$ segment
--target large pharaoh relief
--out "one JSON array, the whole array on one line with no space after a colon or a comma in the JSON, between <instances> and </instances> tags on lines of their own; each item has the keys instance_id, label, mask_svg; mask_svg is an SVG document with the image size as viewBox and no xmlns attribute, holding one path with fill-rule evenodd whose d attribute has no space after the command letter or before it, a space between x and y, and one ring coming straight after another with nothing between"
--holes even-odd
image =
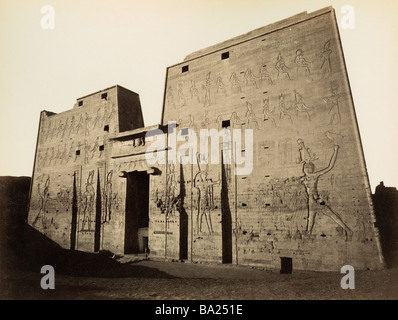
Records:
<instances>
[{"instance_id":1,"label":"large pharaoh relief","mask_svg":"<svg viewBox=\"0 0 398 320\"><path fill-rule=\"evenodd\" d=\"M301 177L301 181L305 188L307 195L307 205L308 211L306 233L311 235L317 215L324 215L331 219L335 223L342 228L344 235L346 241L351 241L353 232L347 225L342 218L325 199L322 198L318 189L318 183L320 178L329 172L334 168L338 155L339 145L335 144L333 147L333 153L327 166L323 168L316 168L314 163L315 159L306 146L302 139L298 139L297 142L300 147L299 150L300 155L297 162L302 165L303 176Z\"/></svg>"}]
</instances>

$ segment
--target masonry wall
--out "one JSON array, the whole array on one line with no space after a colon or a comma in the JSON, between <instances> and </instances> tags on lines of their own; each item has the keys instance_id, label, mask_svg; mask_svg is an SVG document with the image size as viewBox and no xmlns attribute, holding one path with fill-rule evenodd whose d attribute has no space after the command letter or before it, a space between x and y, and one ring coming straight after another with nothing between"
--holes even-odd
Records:
<instances>
[{"instance_id":1,"label":"masonry wall","mask_svg":"<svg viewBox=\"0 0 398 320\"><path fill-rule=\"evenodd\" d=\"M140 101L138 94L132 92L122 87L118 87L118 110L119 128L119 132L124 132L130 130L139 128L144 127L144 123L142 113Z\"/></svg>"},{"instance_id":2,"label":"masonry wall","mask_svg":"<svg viewBox=\"0 0 398 320\"><path fill-rule=\"evenodd\" d=\"M115 86L85 97L79 98L72 109L57 115L46 111L41 112L34 169L31 187L30 205L28 223L65 248L92 252L104 249L116 252L123 252L124 238L124 220L125 182L117 177L117 169L110 160L114 142L108 138L116 134L125 123L137 125L143 124L141 110L133 110L136 106L140 107L138 95L125 89L121 95L117 94L121 87ZM119 96L123 96L123 120L118 117Z\"/></svg>"},{"instance_id":3,"label":"masonry wall","mask_svg":"<svg viewBox=\"0 0 398 320\"><path fill-rule=\"evenodd\" d=\"M155 258L256 265L271 269L281 269L281 261L292 260L293 269L320 270L340 270L341 266L348 264L358 269L375 269L383 266L366 168L340 41L333 9L328 8L309 14L301 14L191 54L182 63L169 67L167 71L161 126L142 128L144 124L138 95L118 85L78 99L72 110L57 114L45 111L41 112L30 199L29 224L65 248L88 251L109 250L116 253L124 253L128 238L148 236L150 256ZM149 175L149 227L128 233L126 226L128 206L142 200L128 193L128 184L138 172ZM200 129L212 130L222 135L230 133L231 141L221 138L211 139L204 150L199 143ZM244 168L246 163L248 171L236 175L235 170ZM242 156L244 163L236 163L234 155Z\"/></svg>"},{"instance_id":4,"label":"masonry wall","mask_svg":"<svg viewBox=\"0 0 398 320\"><path fill-rule=\"evenodd\" d=\"M346 264L362 269L382 266L366 168L338 31L333 9L328 8L312 14L301 14L269 27L256 30L248 34L190 55L184 62L168 68L162 121L164 126L171 121L177 122L177 133L185 128L193 129L199 138L199 130L204 128L221 130L224 124L231 133L233 129L253 129L253 169L250 174L237 176L233 174L234 164L182 165L168 166L167 176L152 182L157 194L172 195L176 199L169 199L169 236L151 233L151 245L156 247L160 253L162 247L166 249L171 257L178 258L180 245L180 210L187 213L189 259L200 261L213 261L255 265L279 269L282 257L292 258L294 269L335 270ZM159 208L151 208L152 225L157 220L160 228L166 216ZM237 150L220 142L219 147L244 156L248 154L248 146L243 145ZM182 209L177 206L184 188L185 194ZM192 157L201 157L202 149ZM181 147L184 142L178 142L177 149Z\"/></svg>"}]
</instances>

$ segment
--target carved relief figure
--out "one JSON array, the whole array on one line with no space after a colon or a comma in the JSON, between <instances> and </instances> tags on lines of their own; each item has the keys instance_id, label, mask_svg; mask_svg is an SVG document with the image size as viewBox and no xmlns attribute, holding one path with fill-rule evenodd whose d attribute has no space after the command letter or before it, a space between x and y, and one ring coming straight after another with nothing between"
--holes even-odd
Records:
<instances>
[{"instance_id":1,"label":"carved relief figure","mask_svg":"<svg viewBox=\"0 0 398 320\"><path fill-rule=\"evenodd\" d=\"M99 147L99 138L97 135L97 137L92 148L90 152L91 152L91 158L92 160L94 156Z\"/></svg>"},{"instance_id":2,"label":"carved relief figure","mask_svg":"<svg viewBox=\"0 0 398 320\"><path fill-rule=\"evenodd\" d=\"M91 118L87 112L85 114L85 133L86 137L88 135L90 135L90 124Z\"/></svg>"},{"instance_id":3,"label":"carved relief figure","mask_svg":"<svg viewBox=\"0 0 398 320\"><path fill-rule=\"evenodd\" d=\"M61 132L62 130L61 134L61 138L62 138L66 135L65 134L69 127L69 117L67 117L67 120L66 118L65 122L62 127Z\"/></svg>"},{"instance_id":4,"label":"carved relief figure","mask_svg":"<svg viewBox=\"0 0 398 320\"><path fill-rule=\"evenodd\" d=\"M204 107L206 107L210 105L211 101L210 90L211 86L211 82L210 78L211 76L211 72L208 72L206 76L205 85L204 83L203 87L205 91L204 103Z\"/></svg>"},{"instance_id":5,"label":"carved relief figure","mask_svg":"<svg viewBox=\"0 0 398 320\"><path fill-rule=\"evenodd\" d=\"M296 108L297 112L297 117L299 112L304 112L306 115L309 121L311 121L311 118L309 112L310 108L305 105L302 100L302 95L295 90L294 92L295 94L295 100L294 107Z\"/></svg>"},{"instance_id":6,"label":"carved relief figure","mask_svg":"<svg viewBox=\"0 0 398 320\"><path fill-rule=\"evenodd\" d=\"M68 136L70 136L72 134L75 124L75 117L73 114L71 121L68 132Z\"/></svg>"},{"instance_id":7,"label":"carved relief figure","mask_svg":"<svg viewBox=\"0 0 398 320\"><path fill-rule=\"evenodd\" d=\"M304 53L303 50L299 49L296 52L295 63L297 66L297 73L299 74L300 69L304 69L305 73L305 75L311 75L311 72L309 66L311 63L312 62L308 62L304 57Z\"/></svg>"},{"instance_id":8,"label":"carved relief figure","mask_svg":"<svg viewBox=\"0 0 398 320\"><path fill-rule=\"evenodd\" d=\"M107 116L107 124L111 123L112 120L114 120L117 112L116 111L116 107L115 103L112 102L111 109L111 110Z\"/></svg>"},{"instance_id":9,"label":"carved relief figure","mask_svg":"<svg viewBox=\"0 0 398 320\"><path fill-rule=\"evenodd\" d=\"M316 55L322 59L322 63L320 68L322 71L322 80L325 76L326 75L330 75L332 70L331 69L331 63L330 56L332 52L332 51L330 48L330 40L328 40L324 45L323 50Z\"/></svg>"},{"instance_id":10,"label":"carved relief figure","mask_svg":"<svg viewBox=\"0 0 398 320\"><path fill-rule=\"evenodd\" d=\"M232 93L240 93L242 92L241 88L240 83L241 82L237 76L237 75L234 71L231 75L230 80L231 85L231 89Z\"/></svg>"},{"instance_id":11,"label":"carved relief figure","mask_svg":"<svg viewBox=\"0 0 398 320\"><path fill-rule=\"evenodd\" d=\"M198 89L196 87L195 81L191 80L191 85L190 89L191 99L196 99L198 103L200 103L200 99Z\"/></svg>"},{"instance_id":12,"label":"carved relief figure","mask_svg":"<svg viewBox=\"0 0 398 320\"><path fill-rule=\"evenodd\" d=\"M101 107L99 107L96 113L96 114L93 125L93 129L97 127L99 124L100 126L101 118Z\"/></svg>"},{"instance_id":13,"label":"carved relief figure","mask_svg":"<svg viewBox=\"0 0 398 320\"><path fill-rule=\"evenodd\" d=\"M230 120L230 124L232 128L241 128L242 124L242 122L240 118L239 117L236 112L233 112L231 115Z\"/></svg>"},{"instance_id":14,"label":"carved relief figure","mask_svg":"<svg viewBox=\"0 0 398 320\"><path fill-rule=\"evenodd\" d=\"M166 212L167 215L171 215L173 214L173 210L177 200L177 195L178 187L175 175L175 165L170 163L169 168L169 173L167 179L167 183L166 188L168 189L167 193L166 206L167 211Z\"/></svg>"},{"instance_id":15,"label":"carved relief figure","mask_svg":"<svg viewBox=\"0 0 398 320\"><path fill-rule=\"evenodd\" d=\"M94 231L91 227L92 220L92 216L94 211L95 195L95 191L93 185L94 174L94 170L90 171L87 179L85 187L85 191L82 196L82 203L81 203L83 215L83 219L82 224L81 231Z\"/></svg>"},{"instance_id":16,"label":"carved relief figure","mask_svg":"<svg viewBox=\"0 0 398 320\"><path fill-rule=\"evenodd\" d=\"M70 158L72 158L74 151L74 142L72 141L70 145L69 149L65 157L66 158L65 160L66 162L65 161L66 165L68 163Z\"/></svg>"},{"instance_id":17,"label":"carved relief figure","mask_svg":"<svg viewBox=\"0 0 398 320\"><path fill-rule=\"evenodd\" d=\"M88 164L89 160L89 151L90 153L89 145L87 141L88 140L84 140L84 163L87 164Z\"/></svg>"},{"instance_id":18,"label":"carved relief figure","mask_svg":"<svg viewBox=\"0 0 398 320\"><path fill-rule=\"evenodd\" d=\"M330 116L329 125L337 124L341 123L339 100L341 97L341 95L337 93L338 89L338 84L334 83L332 83L331 87L332 95L327 97L323 98L324 102L329 106L329 114Z\"/></svg>"},{"instance_id":19,"label":"carved relief figure","mask_svg":"<svg viewBox=\"0 0 398 320\"><path fill-rule=\"evenodd\" d=\"M188 128L192 130L196 130L196 126L195 124L193 115L189 114L189 121Z\"/></svg>"},{"instance_id":20,"label":"carved relief figure","mask_svg":"<svg viewBox=\"0 0 398 320\"><path fill-rule=\"evenodd\" d=\"M61 150L59 158L60 160L60 164L64 164L63 163L67 156L66 143L64 143L63 145L62 152Z\"/></svg>"},{"instance_id":21,"label":"carved relief figure","mask_svg":"<svg viewBox=\"0 0 398 320\"><path fill-rule=\"evenodd\" d=\"M338 214L334 212L328 204L320 196L318 189L318 182L320 177L332 170L335 164L337 157L339 146L335 144L333 154L327 167L317 171L314 164L310 159L311 157L308 152L308 149L306 148L302 139L298 139L297 143L299 144L300 148L299 150L300 154L300 161L303 165L303 171L304 175L301 180L305 187L308 197L308 217L306 230L307 234L311 234L314 224L316 214L323 214L331 219L342 228L345 234L345 240L350 241L353 233L350 228L346 225Z\"/></svg>"},{"instance_id":22,"label":"carved relief figure","mask_svg":"<svg viewBox=\"0 0 398 320\"><path fill-rule=\"evenodd\" d=\"M198 159L199 172L196 173L194 179L194 186L198 192L198 197L197 201L198 205L197 224L197 228L196 229L198 234L202 233L203 218L205 219L209 235L214 232L211 219L211 211L214 210L214 198L213 185L220 183L220 179L214 182L208 178L208 170L201 171Z\"/></svg>"},{"instance_id":23,"label":"carved relief figure","mask_svg":"<svg viewBox=\"0 0 398 320\"><path fill-rule=\"evenodd\" d=\"M273 123L274 127L276 127L276 123L273 115L275 110L275 107L273 107L271 111L269 103L269 98L263 98L263 121L269 120Z\"/></svg>"},{"instance_id":24,"label":"carved relief figure","mask_svg":"<svg viewBox=\"0 0 398 320\"><path fill-rule=\"evenodd\" d=\"M290 73L289 75L288 69L289 69L286 65L282 56L280 52L277 58L277 61L275 65L275 68L278 72L278 79L280 75L280 74L284 74L289 80L291 80Z\"/></svg>"},{"instance_id":25,"label":"carved relief figure","mask_svg":"<svg viewBox=\"0 0 398 320\"><path fill-rule=\"evenodd\" d=\"M258 90L257 78L253 73L250 67L245 71L244 76L244 77L246 81L246 86L249 86L250 84L254 85Z\"/></svg>"},{"instance_id":26,"label":"carved relief figure","mask_svg":"<svg viewBox=\"0 0 398 320\"><path fill-rule=\"evenodd\" d=\"M222 127L222 116L220 115L218 115L215 121L215 122L217 125L218 130L220 130Z\"/></svg>"},{"instance_id":27,"label":"carved relief figure","mask_svg":"<svg viewBox=\"0 0 398 320\"><path fill-rule=\"evenodd\" d=\"M293 121L291 117L289 112L289 108L286 107L286 104L284 98L284 94L281 93L279 97L279 111L280 119L282 119L286 116L290 121L292 124L293 122Z\"/></svg>"},{"instance_id":28,"label":"carved relief figure","mask_svg":"<svg viewBox=\"0 0 398 320\"><path fill-rule=\"evenodd\" d=\"M49 195L50 178L48 175L43 188L41 191L41 186L39 182L38 185L38 193L40 198L39 201L39 211L35 219L32 224L34 227L40 218L41 218L43 230L47 228L45 220L45 215L47 211L47 203L49 199L50 193Z\"/></svg>"},{"instance_id":29,"label":"carved relief figure","mask_svg":"<svg viewBox=\"0 0 398 320\"><path fill-rule=\"evenodd\" d=\"M70 205L71 205L71 200L70 198L71 192L67 187L66 189L62 188L57 194L57 202L65 209L69 209Z\"/></svg>"},{"instance_id":30,"label":"carved relief figure","mask_svg":"<svg viewBox=\"0 0 398 320\"><path fill-rule=\"evenodd\" d=\"M175 208L178 203L177 188L178 190L177 182L175 178L175 168L174 164L168 164L168 171L166 185L165 189L160 196L156 191L156 197L155 201L158 208L160 208L161 212L168 216L172 215Z\"/></svg>"},{"instance_id":31,"label":"carved relief figure","mask_svg":"<svg viewBox=\"0 0 398 320\"><path fill-rule=\"evenodd\" d=\"M268 80L269 84L272 85L273 85L273 82L270 74L267 69L267 65L263 62L260 69L260 80Z\"/></svg>"},{"instance_id":32,"label":"carved relief figure","mask_svg":"<svg viewBox=\"0 0 398 320\"><path fill-rule=\"evenodd\" d=\"M227 94L226 89L222 79L223 78L219 77L218 76L216 84L217 90L217 94L221 94L222 93L225 97Z\"/></svg>"},{"instance_id":33,"label":"carved relief figure","mask_svg":"<svg viewBox=\"0 0 398 320\"><path fill-rule=\"evenodd\" d=\"M211 123L211 121L208 116L208 111L206 110L205 112L204 121L201 123L203 128L208 128L208 127Z\"/></svg>"},{"instance_id":34,"label":"carved relief figure","mask_svg":"<svg viewBox=\"0 0 398 320\"><path fill-rule=\"evenodd\" d=\"M83 119L83 115L81 114L77 125L76 128L76 134L78 134L80 130L80 129L82 126Z\"/></svg>"},{"instance_id":35,"label":"carved relief figure","mask_svg":"<svg viewBox=\"0 0 398 320\"><path fill-rule=\"evenodd\" d=\"M246 114L246 119L248 126L250 123L254 123L257 130L259 128L258 121L256 116L254 112L253 111L253 107L251 103L247 101L246 104L247 109Z\"/></svg>"},{"instance_id":36,"label":"carved relief figure","mask_svg":"<svg viewBox=\"0 0 398 320\"><path fill-rule=\"evenodd\" d=\"M182 83L179 83L178 88L178 103L180 107L182 107L186 105L186 100L183 92Z\"/></svg>"},{"instance_id":37,"label":"carved relief figure","mask_svg":"<svg viewBox=\"0 0 398 320\"><path fill-rule=\"evenodd\" d=\"M340 134L329 131L327 131L326 130L325 135L333 144L337 144L337 142L342 140L343 138L344 140L344 136Z\"/></svg>"},{"instance_id":38,"label":"carved relief figure","mask_svg":"<svg viewBox=\"0 0 398 320\"><path fill-rule=\"evenodd\" d=\"M106 222L111 220L112 207L113 199L112 186L112 182L113 170L110 170L107 175L106 181L104 189L104 211L103 222Z\"/></svg>"},{"instance_id":39,"label":"carved relief figure","mask_svg":"<svg viewBox=\"0 0 398 320\"><path fill-rule=\"evenodd\" d=\"M167 92L167 98L168 104L174 107L175 109L176 107L174 99L173 90L171 86L169 86Z\"/></svg>"},{"instance_id":40,"label":"carved relief figure","mask_svg":"<svg viewBox=\"0 0 398 320\"><path fill-rule=\"evenodd\" d=\"M110 118L109 113L109 111L107 107L104 107L104 109L101 122L102 124L103 125L107 125L105 124L109 125L108 119Z\"/></svg>"}]
</instances>

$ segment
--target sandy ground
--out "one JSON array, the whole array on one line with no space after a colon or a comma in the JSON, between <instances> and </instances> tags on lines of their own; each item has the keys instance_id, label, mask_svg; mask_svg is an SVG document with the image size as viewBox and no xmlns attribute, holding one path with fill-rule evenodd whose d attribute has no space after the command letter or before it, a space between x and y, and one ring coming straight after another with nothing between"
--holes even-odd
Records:
<instances>
[{"instance_id":1,"label":"sandy ground","mask_svg":"<svg viewBox=\"0 0 398 320\"><path fill-rule=\"evenodd\" d=\"M94 267L81 265L74 268L61 268L59 273L55 267L55 290L43 290L40 286L40 281L43 276L38 268L37 272L21 270L15 270L3 269L0 278L1 284L0 299L7 299L105 299L184 300L318 300L394 300L398 299L398 268L378 271L355 271L355 289L341 289L340 282L343 275L338 272L321 272L295 271L291 274L283 274L254 268L229 265L194 264L188 263L144 260L140 261L133 261L128 258L123 258L111 265L105 265L96 270L82 269Z\"/></svg>"}]
</instances>

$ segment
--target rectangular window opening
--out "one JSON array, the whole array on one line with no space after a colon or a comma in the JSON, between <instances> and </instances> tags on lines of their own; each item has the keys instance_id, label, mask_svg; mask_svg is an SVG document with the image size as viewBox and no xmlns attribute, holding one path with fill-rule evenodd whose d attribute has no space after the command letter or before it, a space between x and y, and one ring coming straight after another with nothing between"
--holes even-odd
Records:
<instances>
[{"instance_id":1,"label":"rectangular window opening","mask_svg":"<svg viewBox=\"0 0 398 320\"><path fill-rule=\"evenodd\" d=\"M76 155L80 155L80 150L76 150Z\"/></svg>"},{"instance_id":2,"label":"rectangular window opening","mask_svg":"<svg viewBox=\"0 0 398 320\"><path fill-rule=\"evenodd\" d=\"M291 274L293 270L292 258L290 257L280 257L281 261L281 268L280 273L283 274Z\"/></svg>"},{"instance_id":3,"label":"rectangular window opening","mask_svg":"<svg viewBox=\"0 0 398 320\"><path fill-rule=\"evenodd\" d=\"M182 69L182 73L188 72L189 68L189 66L187 65L185 66L183 66Z\"/></svg>"},{"instance_id":4,"label":"rectangular window opening","mask_svg":"<svg viewBox=\"0 0 398 320\"><path fill-rule=\"evenodd\" d=\"M223 120L222 123L222 128L225 128L230 127L230 120Z\"/></svg>"},{"instance_id":5,"label":"rectangular window opening","mask_svg":"<svg viewBox=\"0 0 398 320\"><path fill-rule=\"evenodd\" d=\"M83 101L79 101L78 104L79 107L83 105Z\"/></svg>"},{"instance_id":6,"label":"rectangular window opening","mask_svg":"<svg viewBox=\"0 0 398 320\"><path fill-rule=\"evenodd\" d=\"M99 147L99 151L103 151L104 149L104 145L100 145Z\"/></svg>"},{"instance_id":7,"label":"rectangular window opening","mask_svg":"<svg viewBox=\"0 0 398 320\"><path fill-rule=\"evenodd\" d=\"M225 52L221 54L221 58L222 60L230 58L229 57L229 52Z\"/></svg>"},{"instance_id":8,"label":"rectangular window opening","mask_svg":"<svg viewBox=\"0 0 398 320\"><path fill-rule=\"evenodd\" d=\"M104 131L110 132L109 131L109 125L105 125L104 127Z\"/></svg>"},{"instance_id":9,"label":"rectangular window opening","mask_svg":"<svg viewBox=\"0 0 398 320\"><path fill-rule=\"evenodd\" d=\"M103 93L102 95L101 93L101 99L103 99L107 100L107 96L108 98L107 93Z\"/></svg>"}]
</instances>

